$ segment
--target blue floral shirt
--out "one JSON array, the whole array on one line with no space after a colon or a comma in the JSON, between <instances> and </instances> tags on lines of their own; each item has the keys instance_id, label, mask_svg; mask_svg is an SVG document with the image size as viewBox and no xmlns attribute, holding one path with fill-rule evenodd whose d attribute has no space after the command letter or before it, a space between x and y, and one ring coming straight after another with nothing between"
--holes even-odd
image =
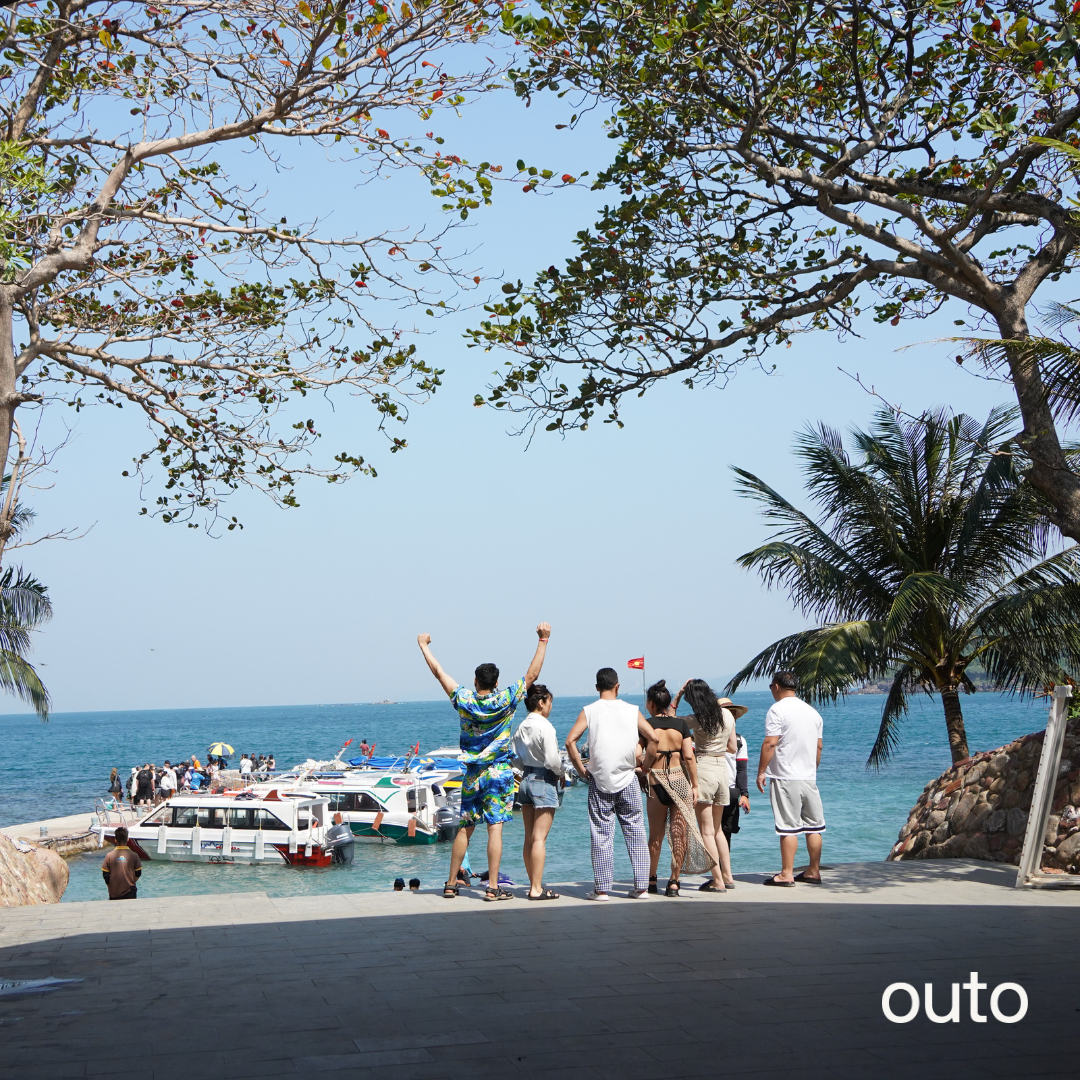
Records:
<instances>
[{"instance_id":1,"label":"blue floral shirt","mask_svg":"<svg viewBox=\"0 0 1080 1080\"><path fill-rule=\"evenodd\" d=\"M461 761L463 765L509 763L512 759L511 722L517 707L526 695L525 682L523 678L506 688L478 696L474 690L459 684L450 698L460 717L460 737Z\"/></svg>"}]
</instances>

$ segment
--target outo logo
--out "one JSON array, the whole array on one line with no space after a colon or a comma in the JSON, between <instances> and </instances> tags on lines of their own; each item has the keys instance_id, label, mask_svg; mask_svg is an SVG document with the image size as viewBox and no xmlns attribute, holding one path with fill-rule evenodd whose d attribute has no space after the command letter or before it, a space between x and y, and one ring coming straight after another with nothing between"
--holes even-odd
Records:
<instances>
[{"instance_id":1,"label":"outo logo","mask_svg":"<svg viewBox=\"0 0 1080 1080\"><path fill-rule=\"evenodd\" d=\"M951 983L951 1004L948 1012L939 1015L934 1008L934 989L932 983L925 983L922 1002L915 986L905 982L896 982L889 985L882 994L882 1010L887 1020L899 1024L908 1023L916 1018L922 1004L928 1019L937 1024L960 1022L961 1004L961 989L968 990L970 1019L977 1023L987 1023L988 1017L980 1012L979 992L988 988L988 983L979 982L978 972L971 972L968 983ZM1016 983L1007 982L996 985L989 997L989 1009L994 1019L1001 1023L1010 1024L1016 1023L1023 1019L1028 1009L1028 997L1023 987ZM1002 996L1009 992L1015 994L1018 1004L1016 1011L1010 1014L1003 1011L1001 1005ZM893 1008L893 997L898 994L907 994L910 1006L906 1013L896 1013Z\"/></svg>"}]
</instances>

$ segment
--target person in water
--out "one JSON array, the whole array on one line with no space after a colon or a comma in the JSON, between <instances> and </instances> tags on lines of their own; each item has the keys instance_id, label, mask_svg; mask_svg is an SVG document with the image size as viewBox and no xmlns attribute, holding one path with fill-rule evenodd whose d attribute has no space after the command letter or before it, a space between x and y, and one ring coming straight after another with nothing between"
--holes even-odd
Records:
<instances>
[{"instance_id":1,"label":"person in water","mask_svg":"<svg viewBox=\"0 0 1080 1080\"><path fill-rule=\"evenodd\" d=\"M650 892L657 892L656 875L664 830L666 824L671 856L671 872L665 896L679 897L681 871L685 865L688 872L699 873L711 869L715 861L706 849L695 822L695 807L698 797L698 776L691 731L685 719L675 715L665 680L661 680L647 690L646 703L656 738L648 741L642 767L648 786L647 810L650 829Z\"/></svg>"},{"instance_id":2,"label":"person in water","mask_svg":"<svg viewBox=\"0 0 1080 1080\"><path fill-rule=\"evenodd\" d=\"M502 690L498 689L499 669L492 663L481 664L475 669L473 690L461 685L444 671L430 650L431 634L419 634L417 641L430 670L449 697L460 718L460 761L464 769L461 792L460 826L454 840L449 874L442 895L448 899L458 897L458 874L475 826L483 820L488 830L488 868L490 879L484 896L487 901L511 900L514 895L501 886L498 872L501 859L503 823L512 820L514 778L512 766L511 722L518 705L538 678L542 668L551 631L550 624L540 623L536 629L538 641L535 653L524 676Z\"/></svg>"},{"instance_id":3,"label":"person in water","mask_svg":"<svg viewBox=\"0 0 1080 1080\"><path fill-rule=\"evenodd\" d=\"M513 748L516 762L524 773L517 792L525 831L523 857L530 881L528 899L535 901L556 900L560 895L543 886L543 875L546 858L546 839L553 823L555 812L561 807L565 783L557 733L549 719L553 704L553 696L546 686L535 682L525 697L527 715L514 733Z\"/></svg>"}]
</instances>

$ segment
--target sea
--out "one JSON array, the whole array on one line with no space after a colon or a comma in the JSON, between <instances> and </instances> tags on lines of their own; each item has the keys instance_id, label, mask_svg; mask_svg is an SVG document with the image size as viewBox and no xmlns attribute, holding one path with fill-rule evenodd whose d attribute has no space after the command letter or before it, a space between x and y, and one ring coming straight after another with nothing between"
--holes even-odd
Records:
<instances>
[{"instance_id":1,"label":"sea","mask_svg":"<svg viewBox=\"0 0 1080 1080\"><path fill-rule=\"evenodd\" d=\"M378 754L401 753L418 742L422 752L457 742L457 715L445 699L435 702L285 706L54 714L47 724L30 715L0 716L0 827L85 812L89 823L95 800L105 794L113 765L126 777L132 765L201 756L213 741L225 741L240 753L273 754L280 769L311 759L329 759L350 738L376 744ZM884 860L924 786L951 765L942 708L938 698L915 698L902 725L902 742L886 767L875 771L865 765L879 725L884 696L866 693L824 708L824 749L818 779L826 815L823 864ZM353 865L323 868L147 863L138 889L142 897L252 891L278 896L389 890L395 877L419 878L424 889L442 885L448 868L449 846L405 847L358 843ZM732 861L735 874L778 870L779 852L767 798L753 787L756 759L771 694L760 691L739 694L736 700L750 709L737 725L750 747L750 813L742 816L741 831L732 838ZM1048 702L981 692L962 699L971 752L994 748L1046 725ZM545 879L548 883L592 880L585 786L569 787L548 839ZM105 900L99 854L89 853L69 859L70 881L63 901ZM521 854L523 830L519 813L504 831L503 871L516 885L528 882ZM551 718L562 740L588 698L556 698ZM470 859L474 873L486 868L483 831L474 834ZM616 880L631 879L628 857L616 833ZM661 887L666 879L667 847L660 863Z\"/></svg>"}]
</instances>

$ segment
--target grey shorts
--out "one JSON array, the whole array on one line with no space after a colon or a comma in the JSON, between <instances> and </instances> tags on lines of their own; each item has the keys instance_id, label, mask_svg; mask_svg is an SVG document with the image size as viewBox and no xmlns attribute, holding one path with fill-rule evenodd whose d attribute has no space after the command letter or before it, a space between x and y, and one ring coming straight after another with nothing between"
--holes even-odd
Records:
<instances>
[{"instance_id":1,"label":"grey shorts","mask_svg":"<svg viewBox=\"0 0 1080 1080\"><path fill-rule=\"evenodd\" d=\"M563 798L563 789L558 785L559 777L550 770L527 767L518 788L517 800L520 805L530 805L538 809L557 809L561 807Z\"/></svg>"},{"instance_id":2,"label":"grey shorts","mask_svg":"<svg viewBox=\"0 0 1080 1080\"><path fill-rule=\"evenodd\" d=\"M820 794L815 782L806 780L780 780L770 777L769 784L770 800L774 816L775 832L780 835L798 835L802 833L821 833L826 830Z\"/></svg>"}]
</instances>

